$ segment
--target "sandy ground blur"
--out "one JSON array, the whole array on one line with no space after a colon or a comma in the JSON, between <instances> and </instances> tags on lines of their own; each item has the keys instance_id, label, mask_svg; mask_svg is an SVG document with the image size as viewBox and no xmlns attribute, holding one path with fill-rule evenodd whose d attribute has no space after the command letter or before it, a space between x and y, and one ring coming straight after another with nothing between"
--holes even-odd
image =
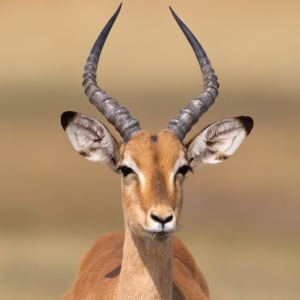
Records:
<instances>
[{"instance_id":1,"label":"sandy ground blur","mask_svg":"<svg viewBox=\"0 0 300 300\"><path fill-rule=\"evenodd\" d=\"M187 141L209 123L231 116L250 115L255 123L253 131L234 156L220 165L198 168L194 175L189 175L185 184L185 200L179 235L190 249L207 278L210 288L212 300L284 299L295 300L299 298L300 259L299 119L300 99L300 32L300 1L191 1L124 1L122 9L103 51L98 71L98 81L103 89L129 109L134 117L139 119L143 128L155 133L167 126L169 120L191 99L198 95L202 87L201 74L192 50L168 10L169 4L194 33L206 50L221 83L220 94L215 104L186 137ZM119 4L119 1L56 1L16 0L10 3L1 1L0 26L2 42L0 61L1 108L0 113L1 154L0 159L0 299L59 299L72 282L81 256L101 233L124 229L120 195L120 178L104 166L86 161L74 151L60 125L60 114L66 110L80 111L106 122L84 95L81 83L84 63L95 39ZM107 126L119 138L113 127Z\"/></svg>"}]
</instances>

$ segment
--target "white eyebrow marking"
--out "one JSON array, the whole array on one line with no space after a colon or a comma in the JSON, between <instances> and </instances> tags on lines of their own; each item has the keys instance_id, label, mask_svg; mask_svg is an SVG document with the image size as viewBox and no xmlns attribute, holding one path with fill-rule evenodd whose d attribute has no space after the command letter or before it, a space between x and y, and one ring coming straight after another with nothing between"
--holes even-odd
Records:
<instances>
[{"instance_id":1,"label":"white eyebrow marking","mask_svg":"<svg viewBox=\"0 0 300 300\"><path fill-rule=\"evenodd\" d=\"M135 162L130 158L132 157L127 157L122 161L121 165L123 165L123 164L132 169L139 177L142 184L142 188L146 187L145 186L145 179L144 175L140 171L137 166Z\"/></svg>"},{"instance_id":2,"label":"white eyebrow marking","mask_svg":"<svg viewBox=\"0 0 300 300\"><path fill-rule=\"evenodd\" d=\"M174 177L179 168L185 164L187 164L187 162L185 158L183 157L185 156L180 156L176 161L174 167L174 168L170 175L170 179L169 177L171 187L174 179Z\"/></svg>"}]
</instances>

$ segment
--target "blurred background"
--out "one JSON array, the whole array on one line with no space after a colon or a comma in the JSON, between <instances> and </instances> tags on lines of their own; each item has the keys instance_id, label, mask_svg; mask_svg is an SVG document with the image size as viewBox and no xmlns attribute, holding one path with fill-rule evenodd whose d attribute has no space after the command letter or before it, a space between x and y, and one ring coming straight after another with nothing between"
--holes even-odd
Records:
<instances>
[{"instance_id":1,"label":"blurred background","mask_svg":"<svg viewBox=\"0 0 300 300\"><path fill-rule=\"evenodd\" d=\"M194 33L207 52L221 84L219 97L216 102L187 136L186 142L208 124L231 116L248 115L254 119L254 129L233 157L221 164L199 168L186 179L184 207L179 235L193 254L208 281L212 300L257 299L299 299L300 251L299 125L300 93L300 2L295 0L278 1L264 0L243 1L155 0L150 1L124 0L122 10L112 30L102 53L98 71L98 84L111 96L130 109L132 116L139 119L143 128L154 134L167 126L169 120L202 90L202 80L200 70L190 46L169 12L169 4ZM123 218L121 205L120 178L103 165L89 162L75 152L60 125L60 116L63 111L72 110L81 112L108 123L89 102L81 86L84 63L96 38L119 4L119 1L89 0L52 0L2 1L0 13L1 48L0 65L1 162L0 175L0 299L60 299L74 279L77 267L83 253L88 250L99 235L107 231L123 230ZM119 139L118 133L108 124L109 129Z\"/></svg>"}]
</instances>

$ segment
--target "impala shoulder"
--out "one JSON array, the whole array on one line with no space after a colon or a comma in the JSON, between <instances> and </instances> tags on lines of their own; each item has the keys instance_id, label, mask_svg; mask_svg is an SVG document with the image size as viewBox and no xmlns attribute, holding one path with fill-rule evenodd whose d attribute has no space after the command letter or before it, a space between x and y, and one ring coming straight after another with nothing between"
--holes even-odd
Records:
<instances>
[{"instance_id":1,"label":"impala shoulder","mask_svg":"<svg viewBox=\"0 0 300 300\"><path fill-rule=\"evenodd\" d=\"M186 274L185 279L192 278L195 283L199 286L204 294L209 297L208 285L204 276L197 266L195 261L193 257L183 243L178 237L174 236L173 239L173 252L174 274L174 280L176 284L177 278L183 283L181 277L184 272Z\"/></svg>"},{"instance_id":2,"label":"impala shoulder","mask_svg":"<svg viewBox=\"0 0 300 300\"><path fill-rule=\"evenodd\" d=\"M79 268L78 273L82 272L84 269L89 268L96 261L100 262L100 261L104 260L104 261L110 258L119 259L121 262L124 240L124 232L114 232L112 233L106 233L102 235L98 238L94 244L90 249L83 257L80 264Z\"/></svg>"},{"instance_id":3,"label":"impala shoulder","mask_svg":"<svg viewBox=\"0 0 300 300\"><path fill-rule=\"evenodd\" d=\"M179 260L189 271L191 273L192 277L196 279L198 273L198 269L194 260L191 254L180 239L174 235L173 240L173 256L175 260Z\"/></svg>"}]
</instances>

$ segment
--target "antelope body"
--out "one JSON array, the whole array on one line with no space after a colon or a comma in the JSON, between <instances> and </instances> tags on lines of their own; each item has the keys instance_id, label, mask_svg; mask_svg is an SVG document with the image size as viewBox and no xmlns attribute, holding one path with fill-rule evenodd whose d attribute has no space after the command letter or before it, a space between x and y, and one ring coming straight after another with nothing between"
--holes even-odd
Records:
<instances>
[{"instance_id":1,"label":"antelope body","mask_svg":"<svg viewBox=\"0 0 300 300\"><path fill-rule=\"evenodd\" d=\"M114 171L122 174L122 197L125 225L125 233L108 233L100 237L81 262L76 279L64 299L86 299L90 300L109 299L127 300L144 299L160 299L164 300L179 299L209 299L208 288L204 278L191 255L179 239L173 236L177 229L183 201L183 184L186 173L201 164L221 162L233 154L252 129L253 123L251 117L239 117L222 120L207 127L188 143L182 143L185 135L214 101L218 93L218 82L207 56L200 44L189 30L171 10L175 19L190 43L197 57L204 78L204 90L183 109L179 112L178 116L170 121L168 127L154 136L141 129L138 121L132 118L128 110L120 106L116 100L107 96L105 92L98 87L96 80L96 73L99 57L107 36L121 8L121 4L97 39L85 66L84 83L85 91L90 100L117 130L124 140L119 143L102 123L88 116L70 111L62 114L61 123L73 146L80 154L90 160L103 162Z\"/></svg>"}]
</instances>

